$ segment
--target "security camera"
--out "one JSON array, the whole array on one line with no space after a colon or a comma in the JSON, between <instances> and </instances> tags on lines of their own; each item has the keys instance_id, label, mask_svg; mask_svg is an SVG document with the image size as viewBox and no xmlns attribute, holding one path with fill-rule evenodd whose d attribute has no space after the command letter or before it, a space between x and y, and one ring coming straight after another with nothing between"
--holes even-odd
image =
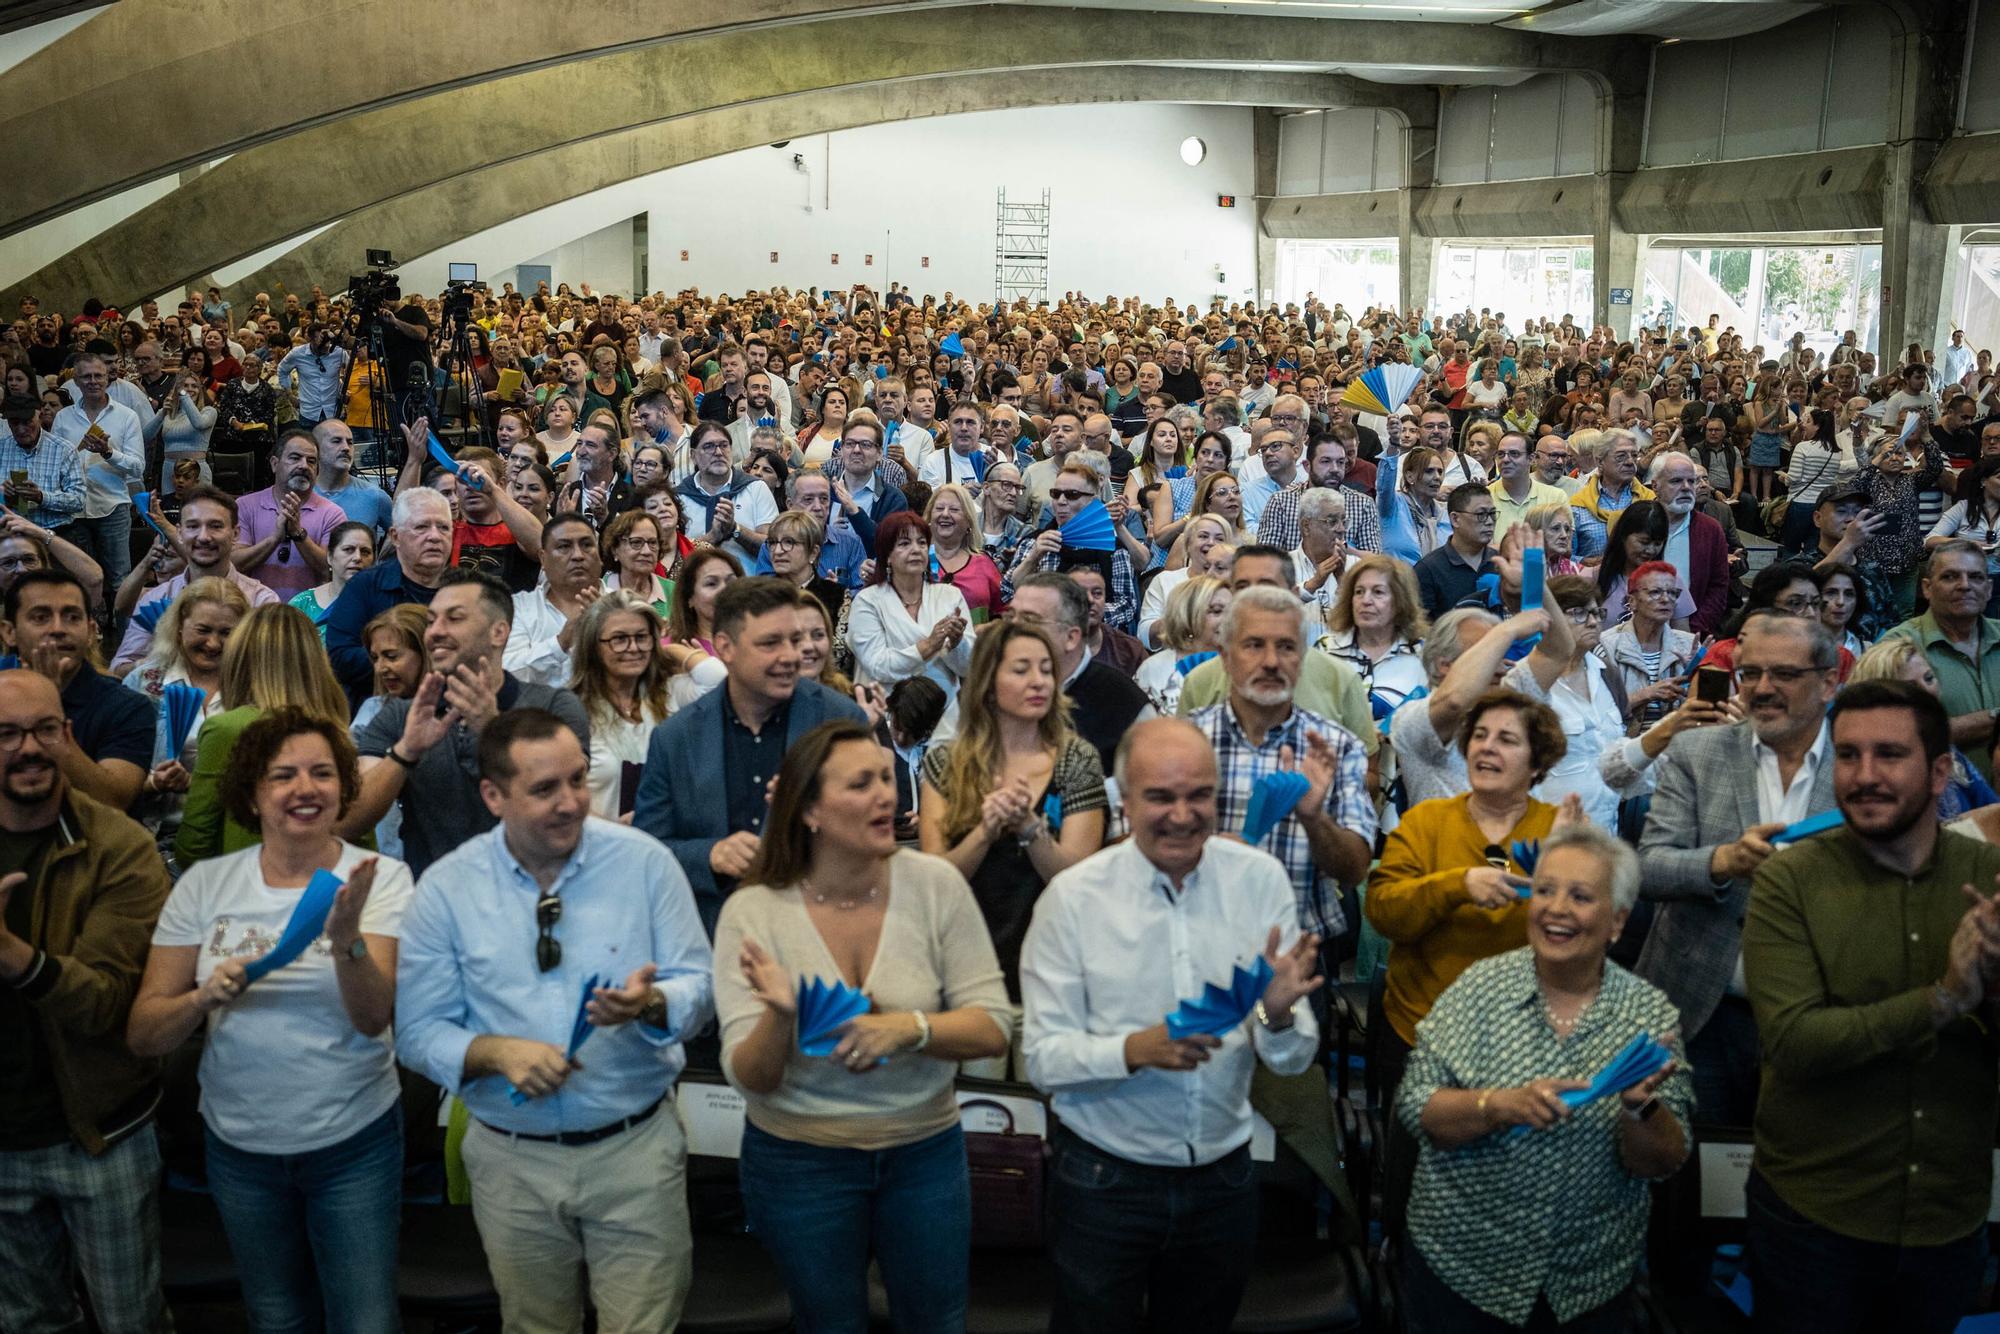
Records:
<instances>
[{"instance_id":1,"label":"security camera","mask_svg":"<svg viewBox=\"0 0 2000 1334\"><path fill-rule=\"evenodd\" d=\"M792 164L797 168L803 169L804 165L803 154L792 154Z\"/></svg>"}]
</instances>

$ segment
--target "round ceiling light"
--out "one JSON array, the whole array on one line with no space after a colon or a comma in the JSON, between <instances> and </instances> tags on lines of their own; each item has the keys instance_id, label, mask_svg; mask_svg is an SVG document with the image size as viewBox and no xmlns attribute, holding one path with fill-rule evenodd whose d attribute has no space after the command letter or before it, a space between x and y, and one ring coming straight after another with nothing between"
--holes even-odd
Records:
<instances>
[{"instance_id":1,"label":"round ceiling light","mask_svg":"<svg viewBox=\"0 0 2000 1334\"><path fill-rule=\"evenodd\" d=\"M1182 141L1179 151L1181 159L1188 166L1198 166L1206 157L1206 145L1202 139L1190 136Z\"/></svg>"}]
</instances>

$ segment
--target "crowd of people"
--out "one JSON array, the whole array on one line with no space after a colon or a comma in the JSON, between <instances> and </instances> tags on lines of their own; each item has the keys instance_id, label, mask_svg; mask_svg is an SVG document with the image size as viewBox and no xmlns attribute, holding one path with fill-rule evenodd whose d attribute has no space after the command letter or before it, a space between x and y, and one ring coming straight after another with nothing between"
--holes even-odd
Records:
<instances>
[{"instance_id":1,"label":"crowd of people","mask_svg":"<svg viewBox=\"0 0 2000 1334\"><path fill-rule=\"evenodd\" d=\"M899 1330L954 1331L966 1321L974 1197L953 1083L961 1074L1032 1083L1053 1111L1046 1236L1060 1331L1229 1329L1257 1248L1256 1114L1321 1182L1335 1215L1354 1213L1328 1076L1329 980L1375 986L1368 1058L1384 1117L1379 1232L1410 1331L1627 1329L1641 1284L1651 1194L1716 1129L1753 1135L1746 1256L1760 1329L1946 1331L1980 1302L2000 1074L2000 803L1991 772L2000 700L2000 379L1960 335L1881 370L1858 345L1753 347L1718 322L1621 338L1562 319L1302 305L1209 308L1081 296L998 307L897 289L623 297L567 287L475 292L457 352L439 300L190 295L176 309L23 311L0 340L0 651L0 1329L163 1330L157 1129L164 1063L197 1049L207 1182L236 1255L251 1329L394 1330L405 1078L429 1080L460 1110L470 1205L509 1330L671 1330L692 1282L682 1071L714 1068L742 1094L741 1203L805 1330L867 1329L871 1261ZM1212 1032L1168 1020L1183 1000L1253 980L1245 1014ZM1385 364L1413 368L1408 397L1357 406L1348 387ZM855 1005L821 1028L827 989Z\"/></svg>"}]
</instances>

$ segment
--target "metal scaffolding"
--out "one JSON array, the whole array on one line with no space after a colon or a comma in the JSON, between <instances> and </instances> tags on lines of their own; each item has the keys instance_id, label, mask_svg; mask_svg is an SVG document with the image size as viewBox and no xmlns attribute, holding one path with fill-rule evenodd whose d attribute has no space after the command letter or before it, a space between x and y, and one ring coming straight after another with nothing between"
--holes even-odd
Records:
<instances>
[{"instance_id":1,"label":"metal scaffolding","mask_svg":"<svg viewBox=\"0 0 2000 1334\"><path fill-rule=\"evenodd\" d=\"M1004 304L1022 296L1037 301L1047 300L1051 191L1042 189L1039 204L1008 202L1006 188L997 190L996 217L996 300Z\"/></svg>"}]
</instances>

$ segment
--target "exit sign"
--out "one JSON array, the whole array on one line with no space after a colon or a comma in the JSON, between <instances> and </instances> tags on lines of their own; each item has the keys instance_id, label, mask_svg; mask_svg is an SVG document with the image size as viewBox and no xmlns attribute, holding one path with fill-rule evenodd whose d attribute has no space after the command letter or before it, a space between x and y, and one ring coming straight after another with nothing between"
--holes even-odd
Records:
<instances>
[{"instance_id":1,"label":"exit sign","mask_svg":"<svg viewBox=\"0 0 2000 1334\"><path fill-rule=\"evenodd\" d=\"M1235 195L1225 194L1219 194L1217 198L1218 207L1223 208L1231 208L1235 207L1236 199Z\"/></svg>"}]
</instances>

